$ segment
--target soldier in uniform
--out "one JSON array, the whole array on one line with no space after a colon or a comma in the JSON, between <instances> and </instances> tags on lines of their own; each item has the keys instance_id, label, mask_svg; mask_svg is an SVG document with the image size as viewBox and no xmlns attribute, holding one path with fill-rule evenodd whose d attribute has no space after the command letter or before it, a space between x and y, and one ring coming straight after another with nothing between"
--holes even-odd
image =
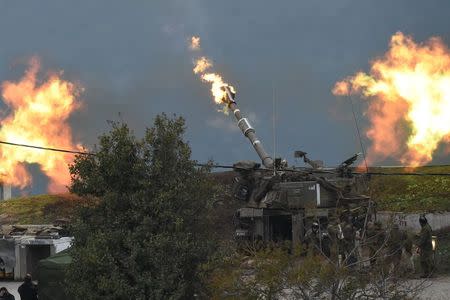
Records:
<instances>
[{"instance_id":1,"label":"soldier in uniform","mask_svg":"<svg viewBox=\"0 0 450 300\"><path fill-rule=\"evenodd\" d=\"M323 254L329 258L331 257L331 255L332 241L329 233L328 230L326 230L321 232L321 245Z\"/></svg>"},{"instance_id":2,"label":"soldier in uniform","mask_svg":"<svg viewBox=\"0 0 450 300\"><path fill-rule=\"evenodd\" d=\"M332 225L334 224L330 223L329 223L327 227L327 231L329 239L330 257L335 257L337 258L339 253L338 252L339 248L340 236L339 224Z\"/></svg>"},{"instance_id":3,"label":"soldier in uniform","mask_svg":"<svg viewBox=\"0 0 450 300\"><path fill-rule=\"evenodd\" d=\"M366 234L365 246L367 246L370 263L371 266L375 265L376 261L376 257L379 246L377 242L378 240L378 236L380 233L376 228L374 223L370 221L367 225Z\"/></svg>"},{"instance_id":4,"label":"soldier in uniform","mask_svg":"<svg viewBox=\"0 0 450 300\"><path fill-rule=\"evenodd\" d=\"M421 230L418 239L418 246L420 253L420 261L423 274L422 274L421 278L430 277L432 272L433 266L433 262L432 255L433 257L432 240L432 230L425 216L423 215L419 217L419 222L421 226Z\"/></svg>"},{"instance_id":5,"label":"soldier in uniform","mask_svg":"<svg viewBox=\"0 0 450 300\"><path fill-rule=\"evenodd\" d=\"M329 235L327 231L320 230L320 226L318 222L313 222L311 229L309 229L305 235L304 243L305 243L309 253L317 255L324 255L328 257L330 256L330 251L331 241Z\"/></svg>"},{"instance_id":6,"label":"soldier in uniform","mask_svg":"<svg viewBox=\"0 0 450 300\"><path fill-rule=\"evenodd\" d=\"M404 253L407 260L405 261L407 262L406 265L407 270L412 271L414 270L414 265L412 255L414 254L412 253L414 237L409 233L405 232L405 235L406 239L404 243L404 248L405 252Z\"/></svg>"},{"instance_id":7,"label":"soldier in uniform","mask_svg":"<svg viewBox=\"0 0 450 300\"><path fill-rule=\"evenodd\" d=\"M399 229L399 225L395 223L392 227L389 233L389 237L387 240L387 260L388 265L393 264L394 268L397 268L400 264L403 250L406 240L406 236L404 232Z\"/></svg>"},{"instance_id":8,"label":"soldier in uniform","mask_svg":"<svg viewBox=\"0 0 450 300\"><path fill-rule=\"evenodd\" d=\"M355 246L355 235L356 235L354 226L353 225L353 218L350 214L347 218L346 222L343 223L342 233L343 237L342 243L343 245L343 251L346 264L351 265L355 264L357 262L356 253L357 250Z\"/></svg>"},{"instance_id":9,"label":"soldier in uniform","mask_svg":"<svg viewBox=\"0 0 450 300\"><path fill-rule=\"evenodd\" d=\"M311 228L307 231L305 235L304 242L309 254L318 254L320 247L319 225L317 222L313 222Z\"/></svg>"}]
</instances>

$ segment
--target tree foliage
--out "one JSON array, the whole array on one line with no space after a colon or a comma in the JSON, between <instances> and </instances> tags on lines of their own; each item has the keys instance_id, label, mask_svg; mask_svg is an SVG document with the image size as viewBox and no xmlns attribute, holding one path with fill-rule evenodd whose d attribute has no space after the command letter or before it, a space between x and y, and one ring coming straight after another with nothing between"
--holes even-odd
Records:
<instances>
[{"instance_id":1,"label":"tree foliage","mask_svg":"<svg viewBox=\"0 0 450 300\"><path fill-rule=\"evenodd\" d=\"M78 155L70 168L72 179L71 192L85 196L93 196L99 199L97 206L82 209L72 229L75 239L72 252L73 262L68 271L68 286L71 294L80 299L179 299L192 297L198 286L198 266L206 257L212 245L208 230L211 221L208 212L217 194L217 187L207 175L208 170L197 168L192 160L190 147L183 139L186 124L181 117L170 118L163 114L156 117L153 127L147 129L144 138L138 139L124 123L112 123L112 131L99 137L99 145L95 155Z\"/></svg>"}]
</instances>

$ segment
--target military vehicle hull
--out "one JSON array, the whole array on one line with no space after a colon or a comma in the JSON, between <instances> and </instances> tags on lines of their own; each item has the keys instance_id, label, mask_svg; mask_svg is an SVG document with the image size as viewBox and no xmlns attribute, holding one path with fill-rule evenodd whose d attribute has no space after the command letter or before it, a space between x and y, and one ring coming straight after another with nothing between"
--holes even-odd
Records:
<instances>
[{"instance_id":1,"label":"military vehicle hull","mask_svg":"<svg viewBox=\"0 0 450 300\"><path fill-rule=\"evenodd\" d=\"M303 151L296 151L296 157L302 157L312 168L287 167L287 161L280 158L273 158L265 151L261 141L257 138L255 130L241 112L234 98L235 96L228 87L224 87L225 95L223 101L233 113L243 134L251 143L262 162L263 168L258 163L250 161L242 161L233 165L234 169L239 175L235 180L233 191L235 198L243 203L242 207L235 213L236 234L236 241L262 241L271 242L292 241L294 245L302 241L306 232L313 222L317 222L322 230L326 231L330 227L342 220L354 222L355 227L363 227L370 220L375 218L375 208L369 197L364 195L368 192L368 183L369 177L364 174L355 174L349 166L358 158L357 154L346 160L336 168L324 169L321 162L310 160Z\"/></svg>"}]
</instances>

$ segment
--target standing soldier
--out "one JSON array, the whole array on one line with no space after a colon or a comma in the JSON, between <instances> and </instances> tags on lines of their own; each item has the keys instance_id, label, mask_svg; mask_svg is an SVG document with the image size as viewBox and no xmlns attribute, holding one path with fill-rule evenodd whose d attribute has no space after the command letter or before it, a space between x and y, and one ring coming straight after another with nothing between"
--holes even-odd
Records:
<instances>
[{"instance_id":1,"label":"standing soldier","mask_svg":"<svg viewBox=\"0 0 450 300\"><path fill-rule=\"evenodd\" d=\"M21 300L38 300L37 292L37 288L35 284L32 281L32 279L31 274L26 274L25 279L23 284L19 286L18 290Z\"/></svg>"},{"instance_id":2,"label":"standing soldier","mask_svg":"<svg viewBox=\"0 0 450 300\"><path fill-rule=\"evenodd\" d=\"M345 258L346 264L349 265L353 266L357 261L356 252L357 250L355 246L355 235L356 235L354 226L353 225L353 218L350 214L348 217L347 215L347 221L342 225L344 225L342 229L343 237L343 247Z\"/></svg>"},{"instance_id":3,"label":"standing soldier","mask_svg":"<svg viewBox=\"0 0 450 300\"><path fill-rule=\"evenodd\" d=\"M313 254L315 255L320 254L320 235L319 231L320 227L318 223L317 222L313 222L311 228L307 231L305 235L304 242L308 251L309 254Z\"/></svg>"},{"instance_id":4,"label":"standing soldier","mask_svg":"<svg viewBox=\"0 0 450 300\"><path fill-rule=\"evenodd\" d=\"M331 242L330 237L327 231L322 231L318 222L313 222L311 228L305 235L304 243L306 244L306 248L310 254L319 255L325 255L326 257L330 257L330 250Z\"/></svg>"},{"instance_id":5,"label":"standing soldier","mask_svg":"<svg viewBox=\"0 0 450 300\"><path fill-rule=\"evenodd\" d=\"M325 256L329 258L331 257L331 252L332 242L331 237L328 231L326 230L322 232L321 233L321 245L322 251Z\"/></svg>"},{"instance_id":6,"label":"standing soldier","mask_svg":"<svg viewBox=\"0 0 450 300\"><path fill-rule=\"evenodd\" d=\"M407 270L412 271L414 270L413 253L413 246L414 236L407 232L405 233L406 239L404 244L404 248L405 252L404 252L406 259L406 266Z\"/></svg>"},{"instance_id":7,"label":"standing soldier","mask_svg":"<svg viewBox=\"0 0 450 300\"><path fill-rule=\"evenodd\" d=\"M373 266L376 264L377 258L381 253L381 248L383 247L384 239L384 231L381 222L377 221L375 223L371 222L368 223L366 235L366 241L365 243L369 250L370 265Z\"/></svg>"},{"instance_id":8,"label":"standing soldier","mask_svg":"<svg viewBox=\"0 0 450 300\"><path fill-rule=\"evenodd\" d=\"M389 233L389 237L387 240L387 261L389 265L392 264L395 269L400 265L404 244L406 241L406 234L402 231L400 231L398 224L394 223Z\"/></svg>"},{"instance_id":9,"label":"standing soldier","mask_svg":"<svg viewBox=\"0 0 450 300\"><path fill-rule=\"evenodd\" d=\"M371 220L367 224L365 237L364 246L366 246L367 251L370 264L372 267L374 265L376 261L375 257L376 253L376 242L375 244L376 238L376 233L375 229L374 224Z\"/></svg>"},{"instance_id":10,"label":"standing soldier","mask_svg":"<svg viewBox=\"0 0 450 300\"><path fill-rule=\"evenodd\" d=\"M334 257L338 258L339 252L338 253L339 248L338 244L340 241L340 235L339 224L335 224L329 223L326 230L328 234L329 239L330 257Z\"/></svg>"},{"instance_id":11,"label":"standing soldier","mask_svg":"<svg viewBox=\"0 0 450 300\"><path fill-rule=\"evenodd\" d=\"M432 244L432 230L425 216L423 215L419 217L419 222L421 226L421 230L418 239L418 246L420 253L420 261L423 274L422 273L422 278L430 277L432 272L433 266L433 262L432 257L433 253Z\"/></svg>"}]
</instances>

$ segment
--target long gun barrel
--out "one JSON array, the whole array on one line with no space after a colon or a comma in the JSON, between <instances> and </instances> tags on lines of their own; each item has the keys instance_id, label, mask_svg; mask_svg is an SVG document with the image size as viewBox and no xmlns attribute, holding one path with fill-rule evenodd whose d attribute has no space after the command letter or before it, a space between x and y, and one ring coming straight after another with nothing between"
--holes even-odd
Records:
<instances>
[{"instance_id":1,"label":"long gun barrel","mask_svg":"<svg viewBox=\"0 0 450 300\"><path fill-rule=\"evenodd\" d=\"M247 118L242 117L241 113L235 101L234 96L235 96L228 86L221 87L225 93L224 99L221 100L226 103L231 111L232 111L237 121L237 125L241 130L244 135L249 139L262 162L265 167L270 169L273 168L274 163L273 159L265 150L262 144L255 134L255 129L251 125Z\"/></svg>"}]
</instances>

